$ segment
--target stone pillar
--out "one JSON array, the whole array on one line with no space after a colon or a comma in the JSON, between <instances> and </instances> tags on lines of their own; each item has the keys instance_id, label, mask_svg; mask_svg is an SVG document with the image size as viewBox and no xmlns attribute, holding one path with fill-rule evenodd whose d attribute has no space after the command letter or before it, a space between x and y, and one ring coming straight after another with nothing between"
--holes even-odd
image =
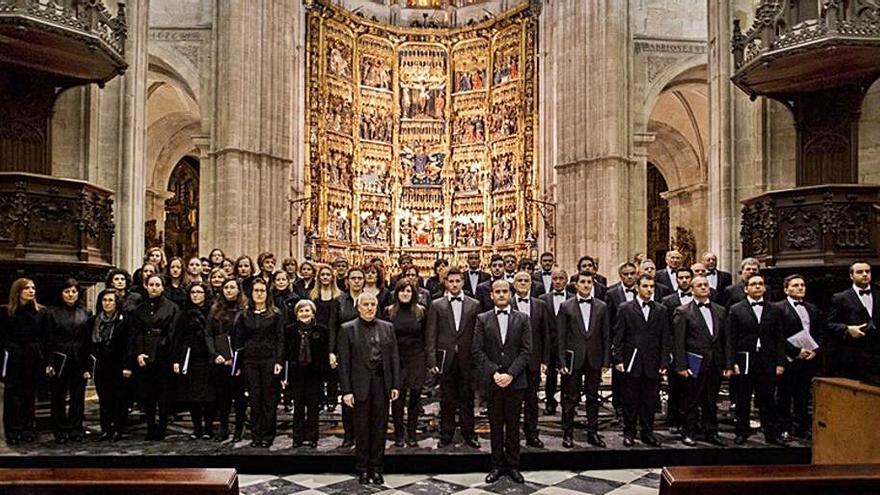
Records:
<instances>
[{"instance_id":1,"label":"stone pillar","mask_svg":"<svg viewBox=\"0 0 880 495\"><path fill-rule=\"evenodd\" d=\"M557 176L557 198L558 255L560 266L571 270L580 255L588 254L600 257L605 272L636 250L644 250L644 186L639 188L637 178L645 175L637 170L638 162L632 158L628 80L629 64L627 3L614 0L592 0L571 2L554 2L544 7L543 21L547 42L541 49L545 57L545 67L553 67L554 77L548 76L546 80L555 95L552 102L558 108L553 123L546 123L542 132L552 131L556 146L545 146L545 151L555 155L545 158L555 166Z\"/></svg>"},{"instance_id":2,"label":"stone pillar","mask_svg":"<svg viewBox=\"0 0 880 495\"><path fill-rule=\"evenodd\" d=\"M199 158L199 248L200 254L207 255L215 245L215 238L216 226L213 220L215 216L214 209L216 205L216 186L214 160L210 153L211 147L211 140L209 135L200 134L192 137L193 142L196 146Z\"/></svg>"},{"instance_id":3,"label":"stone pillar","mask_svg":"<svg viewBox=\"0 0 880 495\"><path fill-rule=\"evenodd\" d=\"M116 226L114 257L114 265L131 270L140 264L143 255L144 233L145 165L145 138L147 54L149 0L129 0L127 4L128 36L126 43L126 56L129 66L123 78L120 109L118 171L115 200L116 210L115 214Z\"/></svg>"},{"instance_id":4,"label":"stone pillar","mask_svg":"<svg viewBox=\"0 0 880 495\"><path fill-rule=\"evenodd\" d=\"M212 247L219 247L231 255L248 254L254 255L266 249L283 256L289 249L289 214L288 197L292 152L291 139L293 122L293 66L295 11L294 2L266 2L255 4L248 0L230 0L218 3L215 20L216 80L215 100L217 111L213 124L213 162L217 193L203 221L214 223L216 228Z\"/></svg>"}]
</instances>

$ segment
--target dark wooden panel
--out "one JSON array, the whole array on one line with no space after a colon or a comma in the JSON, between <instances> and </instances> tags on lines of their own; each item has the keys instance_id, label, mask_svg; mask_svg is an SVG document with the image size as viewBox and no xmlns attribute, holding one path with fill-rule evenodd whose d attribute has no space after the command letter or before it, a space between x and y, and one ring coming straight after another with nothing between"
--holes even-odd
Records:
<instances>
[{"instance_id":1,"label":"dark wooden panel","mask_svg":"<svg viewBox=\"0 0 880 495\"><path fill-rule=\"evenodd\" d=\"M850 495L875 495L880 493L880 464L860 464L858 465L810 465L742 466L674 467L664 468L661 478L660 495L780 495L784 494L815 495L845 494Z\"/></svg>"},{"instance_id":2,"label":"dark wooden panel","mask_svg":"<svg viewBox=\"0 0 880 495\"><path fill-rule=\"evenodd\" d=\"M235 495L239 494L237 472L232 469L35 469L0 469L0 493L11 495L36 494L45 495L63 494L81 495L88 494L137 495Z\"/></svg>"}]
</instances>

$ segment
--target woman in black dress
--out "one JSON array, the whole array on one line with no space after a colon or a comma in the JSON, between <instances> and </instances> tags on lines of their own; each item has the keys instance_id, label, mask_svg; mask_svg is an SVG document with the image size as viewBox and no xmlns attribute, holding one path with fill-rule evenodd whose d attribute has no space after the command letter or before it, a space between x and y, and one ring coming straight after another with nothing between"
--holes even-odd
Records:
<instances>
[{"instance_id":1,"label":"woman in black dress","mask_svg":"<svg viewBox=\"0 0 880 495\"><path fill-rule=\"evenodd\" d=\"M295 307L296 321L285 329L286 339L289 387L294 404L293 425L293 447L299 447L304 443L313 449L317 446L320 390L322 385L322 373L327 362L327 339L328 333L327 328L315 320L315 304L306 298L298 302Z\"/></svg>"},{"instance_id":2,"label":"woman in black dress","mask_svg":"<svg viewBox=\"0 0 880 495\"><path fill-rule=\"evenodd\" d=\"M32 279L20 278L14 281L10 289L8 304L0 308L0 342L5 360L6 369L3 406L5 435L7 444L16 445L22 441L29 443L35 440L35 414L36 394L39 377L45 372L44 362L45 344L48 338L49 326L48 311L36 302L36 288Z\"/></svg>"},{"instance_id":3,"label":"woman in black dress","mask_svg":"<svg viewBox=\"0 0 880 495\"><path fill-rule=\"evenodd\" d=\"M327 330L328 353L335 349L335 342L338 329L339 306L338 297L341 292L336 283L334 270L328 265L320 263L317 267L317 281L309 296L316 307L315 320ZM335 354L329 354L327 366L323 367L324 383L326 390L321 399L328 412L332 412L338 406L338 374L336 370L337 363Z\"/></svg>"},{"instance_id":4,"label":"woman in black dress","mask_svg":"<svg viewBox=\"0 0 880 495\"><path fill-rule=\"evenodd\" d=\"M174 336L173 363L173 370L177 377L176 389L178 402L188 404L193 425L193 432L190 438L207 440L213 438L213 429L212 422L206 420L215 398L214 390L210 377L212 357L207 346L209 312L210 307L206 299L208 288L205 283L194 283L189 286L188 302L177 323Z\"/></svg>"},{"instance_id":5,"label":"woman in black dress","mask_svg":"<svg viewBox=\"0 0 880 495\"><path fill-rule=\"evenodd\" d=\"M254 262L248 255L241 255L234 263L234 277L238 279L240 283L242 291L246 297L250 297L252 287L255 276Z\"/></svg>"},{"instance_id":6,"label":"woman in black dress","mask_svg":"<svg viewBox=\"0 0 880 495\"><path fill-rule=\"evenodd\" d=\"M186 305L187 297L187 287L182 258L175 257L168 261L165 284L166 288L165 293L165 297L175 303L181 309Z\"/></svg>"},{"instance_id":7,"label":"woman in black dress","mask_svg":"<svg viewBox=\"0 0 880 495\"><path fill-rule=\"evenodd\" d=\"M418 287L407 278L402 278L396 285L393 295L394 303L386 308L386 319L393 324L398 345L401 371L401 387L399 400L392 401L392 414L395 432L395 446L402 448L405 444L410 447L417 447L416 432L419 417L421 392L426 376L425 338L424 334L426 309L416 301ZM404 405L406 405L407 418L404 426Z\"/></svg>"},{"instance_id":8,"label":"woman in black dress","mask_svg":"<svg viewBox=\"0 0 880 495\"><path fill-rule=\"evenodd\" d=\"M232 331L234 322L239 313L246 308L247 300L237 279L229 279L223 284L221 299L215 302L210 313L207 346L213 361L211 368L212 382L215 393L216 402L206 419L206 424L211 425L215 416L219 419L219 429L214 441L223 442L229 438L229 418L232 407L235 406L235 428L233 441L241 440L246 418L246 410L247 406L241 377L232 375Z\"/></svg>"},{"instance_id":9,"label":"woman in black dress","mask_svg":"<svg viewBox=\"0 0 880 495\"><path fill-rule=\"evenodd\" d=\"M311 261L305 260L300 265L300 278L297 279L294 284L294 289L299 293L302 298L308 298L316 283L316 267Z\"/></svg>"},{"instance_id":10,"label":"woman in black dress","mask_svg":"<svg viewBox=\"0 0 880 495\"><path fill-rule=\"evenodd\" d=\"M213 268L207 278L210 290L207 299L208 306L212 306L215 301L222 299L222 288L224 284L228 279L228 277L222 268Z\"/></svg>"},{"instance_id":11,"label":"woman in black dress","mask_svg":"<svg viewBox=\"0 0 880 495\"><path fill-rule=\"evenodd\" d=\"M232 344L238 355L239 372L243 378L249 394L252 415L251 428L252 439L251 446L267 448L271 446L276 432L276 376L280 374L283 368L285 345L283 314L270 302L268 285L259 277L253 280L252 292L249 305L236 319L233 329Z\"/></svg>"},{"instance_id":12,"label":"woman in black dress","mask_svg":"<svg viewBox=\"0 0 880 495\"><path fill-rule=\"evenodd\" d=\"M302 297L291 286L287 272L282 270L275 272L272 276L272 297L274 305L282 312L286 322L293 322L295 318L295 313L294 308L296 304Z\"/></svg>"},{"instance_id":13,"label":"woman in black dress","mask_svg":"<svg viewBox=\"0 0 880 495\"><path fill-rule=\"evenodd\" d=\"M62 306L51 308L49 312L50 326L47 359L47 373L50 377L51 408L54 436L56 443L81 442L84 437L83 423L85 402L85 390L91 367L87 352L87 345L90 339L90 330L87 325L92 313L82 307L78 282L73 279L68 279L63 283L61 292Z\"/></svg>"},{"instance_id":14,"label":"woman in black dress","mask_svg":"<svg viewBox=\"0 0 880 495\"><path fill-rule=\"evenodd\" d=\"M129 313L135 309L142 301L141 295L131 290L131 277L127 271L119 268L110 270L105 281L106 288L111 288L116 291L118 298L119 305L117 309L125 313Z\"/></svg>"},{"instance_id":15,"label":"woman in black dress","mask_svg":"<svg viewBox=\"0 0 880 495\"><path fill-rule=\"evenodd\" d=\"M178 306L164 297L164 282L161 276L153 275L146 279L147 298L131 315L132 336L130 346L130 353L135 356L142 408L147 422L147 440L163 440L165 436L168 416L171 411L173 395L172 384L172 336L179 314ZM158 424L155 422L158 408Z\"/></svg>"},{"instance_id":16,"label":"woman in black dress","mask_svg":"<svg viewBox=\"0 0 880 495\"><path fill-rule=\"evenodd\" d=\"M129 381L124 372L130 377L133 364L129 359L127 346L130 334L129 319L121 310L121 301L115 289L108 288L98 294L97 311L86 327L91 330L90 353L94 358L94 380L99 402L99 413L101 428L100 440L117 441L121 439L127 422L128 396L127 390Z\"/></svg>"}]
</instances>

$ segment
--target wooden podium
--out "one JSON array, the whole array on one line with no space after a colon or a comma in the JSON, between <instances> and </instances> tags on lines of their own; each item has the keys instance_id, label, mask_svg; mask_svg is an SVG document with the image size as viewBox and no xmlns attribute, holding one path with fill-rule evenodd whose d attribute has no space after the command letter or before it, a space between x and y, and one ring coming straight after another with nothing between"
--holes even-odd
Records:
<instances>
[{"instance_id":1,"label":"wooden podium","mask_svg":"<svg viewBox=\"0 0 880 495\"><path fill-rule=\"evenodd\" d=\"M814 381L814 410L812 460L813 464L847 464L880 463L880 387L852 380L839 378L819 378Z\"/></svg>"}]
</instances>

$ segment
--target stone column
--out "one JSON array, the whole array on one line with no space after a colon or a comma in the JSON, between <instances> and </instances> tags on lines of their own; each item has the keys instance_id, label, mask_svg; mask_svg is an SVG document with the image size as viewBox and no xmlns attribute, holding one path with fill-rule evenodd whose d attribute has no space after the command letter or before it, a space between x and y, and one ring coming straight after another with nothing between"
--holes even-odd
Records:
<instances>
[{"instance_id":1,"label":"stone column","mask_svg":"<svg viewBox=\"0 0 880 495\"><path fill-rule=\"evenodd\" d=\"M644 250L644 212L637 206L643 202L644 188L633 187L634 181L640 175L632 156L628 80L629 65L627 3L614 0L592 0L571 2L554 2L545 6L542 21L547 32L544 38L547 42L541 49L545 56L545 67L554 67L554 77L546 77L546 84L553 85L553 103L557 108L553 124L546 123L542 132L552 131L556 146L545 146L545 152L554 153L545 159L554 164L557 175L557 198L558 255L560 266L571 269L580 255L588 254L600 257L605 273L635 250Z\"/></svg>"},{"instance_id":2,"label":"stone column","mask_svg":"<svg viewBox=\"0 0 880 495\"><path fill-rule=\"evenodd\" d=\"M149 0L128 0L127 4L128 36L126 43L126 56L129 66L123 78L120 104L118 170L117 183L115 187L116 227L114 261L117 266L131 270L141 263L144 248L145 151L146 87Z\"/></svg>"},{"instance_id":3,"label":"stone column","mask_svg":"<svg viewBox=\"0 0 880 495\"><path fill-rule=\"evenodd\" d=\"M288 252L289 226L288 192L292 160L291 137L293 122L293 65L295 13L292 1L255 3L248 0L230 0L218 3L215 20L216 80L215 99L217 110L213 124L213 163L217 191L214 202L203 221L215 223L214 247L219 247L231 255L248 254L254 255L268 249L281 257Z\"/></svg>"}]
</instances>

